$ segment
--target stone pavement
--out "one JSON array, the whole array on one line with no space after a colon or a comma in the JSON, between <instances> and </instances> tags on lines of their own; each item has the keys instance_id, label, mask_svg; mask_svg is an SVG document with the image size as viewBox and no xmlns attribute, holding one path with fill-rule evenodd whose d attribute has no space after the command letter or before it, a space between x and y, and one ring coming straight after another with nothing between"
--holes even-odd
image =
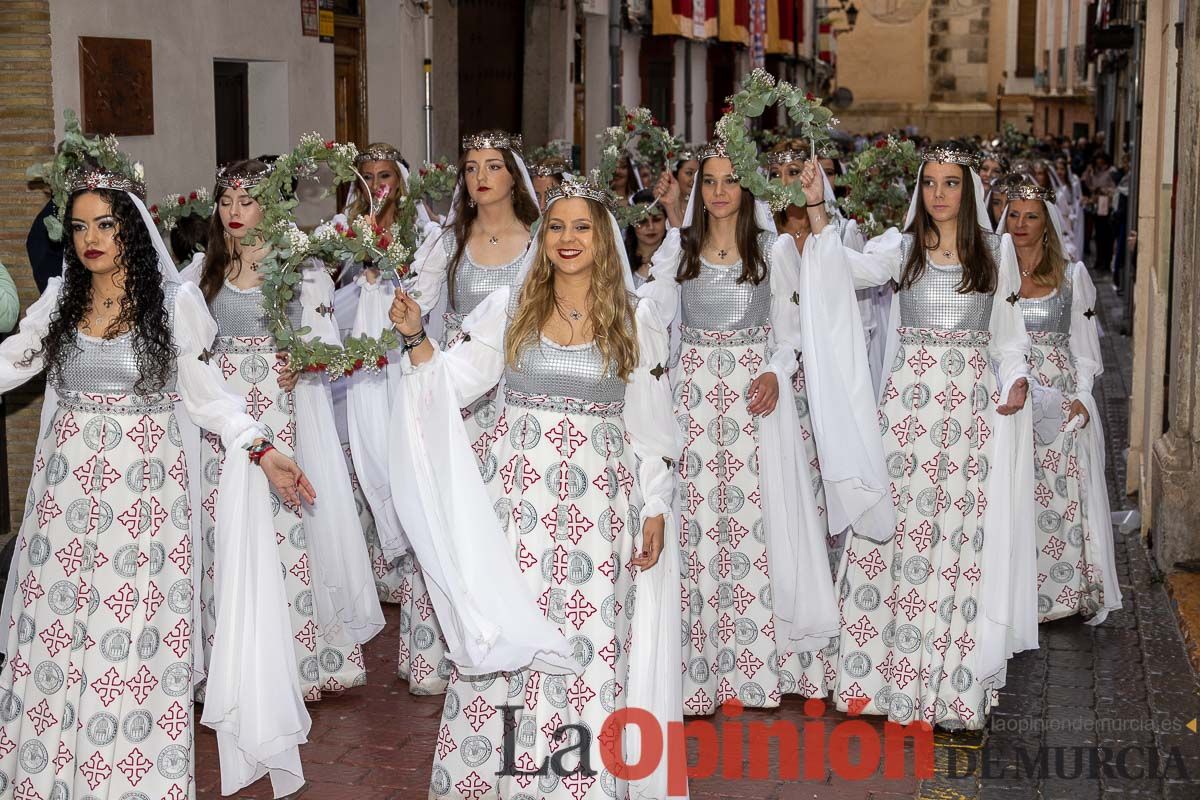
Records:
<instances>
[{"instance_id":1,"label":"stone pavement","mask_svg":"<svg viewBox=\"0 0 1200 800\"><path fill-rule=\"evenodd\" d=\"M1088 800L1092 798L1200 799L1200 736L1185 726L1200 715L1200 696L1167 595L1135 532L1117 535L1117 563L1125 607L1095 629L1070 618L1042 626L1040 650L1015 657L988 731L971 734L936 734L935 776L919 782L913 777L891 780L879 774L857 781L844 780L825 766L823 778L802 781L764 780L706 778L691 781L693 800L877 800L977 798L984 800ZM427 790L442 698L412 696L395 673L398 615L392 607L387 629L367 647L368 686L312 705L312 743L301 749L309 784L297 797L307 800L424 800ZM1105 370L1095 387L1108 441L1109 484L1114 510L1126 505L1116 488L1123 486L1131 362L1129 337L1121 335L1123 304L1107 280L1097 277ZM806 723L830 730L846 716L829 711L820 718L807 717L802 701L790 698L779 710L744 714L742 722L786 721L807 732ZM200 800L220 797L214 736L202 727L197 734L197 775ZM243 798L270 798L268 782L262 781ZM883 731L881 722L867 718L872 730Z\"/></svg>"}]
</instances>

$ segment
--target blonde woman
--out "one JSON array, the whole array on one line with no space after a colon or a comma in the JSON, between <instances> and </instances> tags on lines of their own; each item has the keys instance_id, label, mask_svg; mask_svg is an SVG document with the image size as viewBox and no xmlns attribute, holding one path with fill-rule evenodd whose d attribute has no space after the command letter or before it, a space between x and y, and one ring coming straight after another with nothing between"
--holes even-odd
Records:
<instances>
[{"instance_id":1,"label":"blonde woman","mask_svg":"<svg viewBox=\"0 0 1200 800\"><path fill-rule=\"evenodd\" d=\"M626 797L626 784L601 766L600 748L621 745L598 737L607 715L626 706L647 709L663 723L680 718L678 550L669 521L678 443L664 369L669 341L648 301L637 301L607 190L569 180L551 193L527 276L517 285L496 290L467 317L459 343L443 351L423 331L421 304L399 291L390 316L406 342L405 382L394 414L392 480L413 498L397 507L419 558L457 670L450 680L430 787L433 795L517 797L531 779L503 766L529 772L557 751L561 769L538 778L538 797L556 800ZM481 479L456 408L488 390L503 378L505 390L493 453L501 467ZM649 777L640 796L666 798L664 772ZM505 725L517 726L515 750L504 756ZM585 750L595 774L573 774Z\"/></svg>"}]
</instances>

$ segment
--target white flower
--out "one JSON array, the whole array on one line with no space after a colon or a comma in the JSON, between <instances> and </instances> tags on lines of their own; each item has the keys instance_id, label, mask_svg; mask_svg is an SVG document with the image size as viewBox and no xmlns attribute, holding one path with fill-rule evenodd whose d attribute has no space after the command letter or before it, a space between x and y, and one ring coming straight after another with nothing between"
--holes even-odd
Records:
<instances>
[{"instance_id":1,"label":"white flower","mask_svg":"<svg viewBox=\"0 0 1200 800\"><path fill-rule=\"evenodd\" d=\"M144 182L144 165L140 162L135 162L133 165L133 172L136 179L140 182Z\"/></svg>"}]
</instances>

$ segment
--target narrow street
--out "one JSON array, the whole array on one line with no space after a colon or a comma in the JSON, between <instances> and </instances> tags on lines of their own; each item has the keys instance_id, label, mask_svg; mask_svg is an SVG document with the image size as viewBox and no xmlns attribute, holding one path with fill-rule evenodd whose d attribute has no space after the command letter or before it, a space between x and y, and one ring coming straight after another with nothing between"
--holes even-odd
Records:
<instances>
[{"instance_id":1,"label":"narrow street","mask_svg":"<svg viewBox=\"0 0 1200 800\"><path fill-rule=\"evenodd\" d=\"M1042 626L1041 649L1015 657L988 730L980 734L935 734L935 775L930 780L890 779L878 774L861 781L846 781L827 770L825 781L695 779L690 783L692 800L898 800L902 798L1007 800L1087 800L1125 797L1194 800L1200 775L1200 736L1185 726L1200 716L1200 695L1169 600L1136 533L1116 533L1117 559L1125 607L1094 628L1071 618ZM309 707L313 717L312 741L301 751L309 784L298 796L307 800L413 800L426 797L443 698L411 696L395 672L399 618L390 606L388 628L367 647L368 686ZM1127 402L1131 377L1130 337L1122 335L1125 304L1106 277L1095 276L1105 368L1095 387L1108 441L1109 490L1114 511L1128 506L1116 487L1125 485L1123 452L1128 439ZM197 750L198 797L204 800L220 798L215 736L200 726ZM801 730L817 721L805 715L802 701L791 697L779 710L753 714L754 720L790 722ZM261 782L238 798L270 798L269 783ZM820 719L828 731L847 717L831 710ZM1091 768L1107 749L1110 768ZM882 722L867 719L882 734ZM1122 752L1125 769L1114 766Z\"/></svg>"}]
</instances>

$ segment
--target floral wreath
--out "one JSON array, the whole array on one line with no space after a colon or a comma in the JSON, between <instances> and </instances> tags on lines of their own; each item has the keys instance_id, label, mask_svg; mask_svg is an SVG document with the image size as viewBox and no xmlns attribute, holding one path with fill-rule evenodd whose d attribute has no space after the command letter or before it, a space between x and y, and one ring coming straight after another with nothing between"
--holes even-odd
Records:
<instances>
[{"instance_id":1,"label":"floral wreath","mask_svg":"<svg viewBox=\"0 0 1200 800\"><path fill-rule=\"evenodd\" d=\"M791 205L803 206L807 203L802 185L798 181L785 187L781 181L771 179L760 171L758 147L747 125L748 120L760 117L768 106L783 104L792 125L799 129L800 137L809 142L814 154L830 140L829 129L839 122L819 99L787 82L779 81L761 68L756 68L743 79L742 87L730 100L716 126L716 137L723 142L740 184L757 198L766 201L774 212L779 212Z\"/></svg>"},{"instance_id":2,"label":"floral wreath","mask_svg":"<svg viewBox=\"0 0 1200 800\"><path fill-rule=\"evenodd\" d=\"M68 175L74 171L83 168L88 160L96 163L102 170L115 174L130 176L136 183L144 184L144 172L141 164L130 160L126 154L120 151L116 137L110 134L103 137L89 137L82 132L77 115L69 108L64 113L64 135L58 146L56 155L49 161L30 166L25 174L30 181L41 180L50 187L56 215L46 217L44 221L49 238L54 241L62 241L67 204L69 199Z\"/></svg>"},{"instance_id":3,"label":"floral wreath","mask_svg":"<svg viewBox=\"0 0 1200 800\"><path fill-rule=\"evenodd\" d=\"M569 140L561 139L555 139L540 147L535 148L527 155L526 163L530 165L544 161L557 159L565 163L568 171L574 170L572 154L573 150L572 144Z\"/></svg>"},{"instance_id":4,"label":"floral wreath","mask_svg":"<svg viewBox=\"0 0 1200 800\"><path fill-rule=\"evenodd\" d=\"M622 107L618 110L623 120L621 124L608 128L598 136L602 147L602 154L597 176L593 176L600 185L607 187L611 185L622 155L628 155L631 139L642 161L655 165L661 165L668 170L673 170L676 153L682 150L684 145L659 123L650 110L643 107L628 109ZM645 218L657 201L651 204L619 205L615 215L622 226L635 224Z\"/></svg>"},{"instance_id":5,"label":"floral wreath","mask_svg":"<svg viewBox=\"0 0 1200 800\"><path fill-rule=\"evenodd\" d=\"M179 194L166 195L160 204L150 205L149 210L153 219L163 233L169 233L181 219L194 214L207 219L211 217L216 206L206 187L201 187L187 195Z\"/></svg>"},{"instance_id":6,"label":"floral wreath","mask_svg":"<svg viewBox=\"0 0 1200 800\"><path fill-rule=\"evenodd\" d=\"M889 135L886 139L880 138L871 146L857 154L847 167L846 174L837 178L836 183L848 189L848 193L841 201L842 208L848 216L858 221L861 230L868 237L877 235L888 227L899 227L904 220L910 200L909 193L904 187L912 185L920 163L920 155L912 140Z\"/></svg>"},{"instance_id":7,"label":"floral wreath","mask_svg":"<svg viewBox=\"0 0 1200 800\"><path fill-rule=\"evenodd\" d=\"M263 277L262 294L267 326L280 351L286 353L288 368L306 372L326 372L332 379L353 374L356 370L378 371L388 364L387 352L400 344L395 332L387 329L378 336L347 337L343 346L302 339L308 328L294 329L287 315L287 306L297 295L303 264L311 259L340 264L348 260L370 261L385 275L405 276L419 235L415 223L417 202L445 186L448 181L440 176L429 181L428 174L453 173L453 169L439 163L414 182L421 195L411 189L398 204L397 223L385 231L371 224L367 217L360 217L346 225L324 225L310 236L296 227L291 215L298 202L290 191L296 179L314 176L319 166L326 165L334 175L334 185L362 179L353 164L358 152L356 146L323 139L316 132L302 136L295 150L278 158L261 181L247 189L263 208L263 219L251 234L270 247L257 269Z\"/></svg>"}]
</instances>

